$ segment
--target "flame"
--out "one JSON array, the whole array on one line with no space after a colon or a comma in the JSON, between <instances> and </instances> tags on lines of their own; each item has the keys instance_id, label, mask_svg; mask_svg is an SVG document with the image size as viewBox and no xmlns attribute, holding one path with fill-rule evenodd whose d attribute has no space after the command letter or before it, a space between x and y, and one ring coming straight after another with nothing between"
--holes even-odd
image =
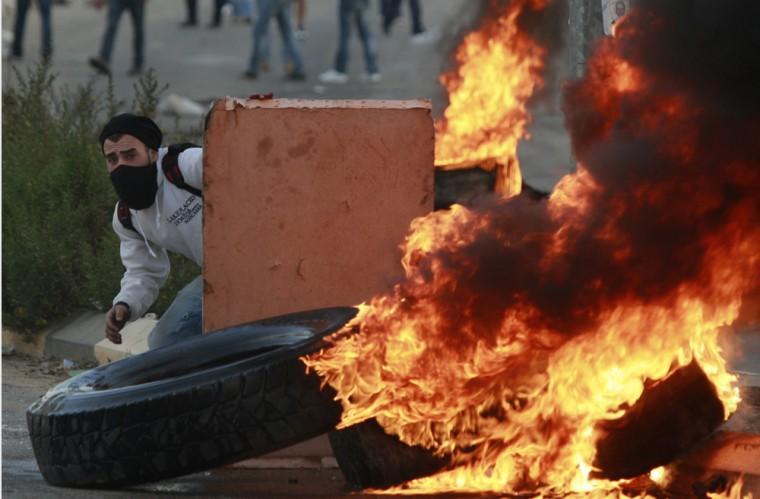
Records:
<instances>
[{"instance_id":1,"label":"flame","mask_svg":"<svg viewBox=\"0 0 760 499\"><path fill-rule=\"evenodd\" d=\"M660 466L650 471L649 477L653 482L661 484L665 482L669 479L669 475L668 470L664 467Z\"/></svg>"},{"instance_id":2,"label":"flame","mask_svg":"<svg viewBox=\"0 0 760 499\"><path fill-rule=\"evenodd\" d=\"M715 387L727 419L740 403L736 377L729 373L717 340L721 329L736 320L744 293L757 281L760 265L759 169L750 130L760 130L756 119L706 144L702 128L723 115L720 103L711 108L699 92L705 89L672 84L669 65L645 67L646 58L633 57L630 51L644 44L640 37L668 33L688 36L690 29L670 30L633 11L619 26L615 38L604 40L589 65L588 74L567 91L567 112L579 169L561 180L547 203L500 198L475 208L455 207L416 219L402 248L405 277L392 292L372 298L326 349L302 360L336 391L343 408L342 428L374 417L388 433L450 459L450 467L441 473L407 483L394 493L475 492L567 494L620 497L619 482L593 478L599 423L618 418L641 397L649 383L663 381L678 368L696 361ZM524 109L518 106L516 126L499 132L507 148L495 155L505 158L522 135ZM515 42L528 57L513 62L531 74L535 48ZM439 132L438 158L446 158L447 136ZM515 10L507 10L504 32L514 25ZM475 139L469 155L480 158L482 141ZM488 46L480 34L472 39L473 46ZM517 0L510 9L530 5ZM452 113L445 125L454 130Z\"/></svg>"},{"instance_id":3,"label":"flame","mask_svg":"<svg viewBox=\"0 0 760 499\"><path fill-rule=\"evenodd\" d=\"M451 348L436 332L441 313L432 302L411 305L384 296L363 307L354 323L362 332L305 361L337 389L344 409L342 428L375 416L384 428L409 444L421 444L441 454L454 454L457 469L408 483L403 490L416 493L455 490L460 492L542 490L556 489L580 492L613 487L609 482L588 479L595 453L593 427L597 421L619 417L623 406L632 404L642 395L645 380L664 378L676 364L683 367L696 357L718 388L728 413L734 410L739 400L734 377L727 373L717 345L717 328L732 321L738 311L738 302L717 309L688 294L669 307L630 305L607 312L599 327L566 342L558 332L529 330L530 309L514 310L505 314L495 346L476 343L465 350ZM433 286L447 286L455 284L447 279L433 279ZM672 331L669 335L644 335L642 331Z\"/></svg>"},{"instance_id":4,"label":"flame","mask_svg":"<svg viewBox=\"0 0 760 499\"><path fill-rule=\"evenodd\" d=\"M751 492L743 493L744 482L743 477L739 477L724 493L712 493L708 492L707 495L710 499L753 499L753 493Z\"/></svg>"},{"instance_id":5,"label":"flame","mask_svg":"<svg viewBox=\"0 0 760 499\"><path fill-rule=\"evenodd\" d=\"M536 90L543 86L542 74L546 50L519 28L518 21L524 10L540 11L547 6L549 0L519 0L509 2L498 16L491 18L479 29L467 35L457 50L456 59L459 64L457 71L441 75L441 81L449 93L449 104L442 119L435 123L436 135L435 163L439 168L450 169L477 165L489 168L497 168L496 190L507 198L520 193L521 181L517 152L518 142L526 136L526 127L530 120L526 103Z\"/></svg>"}]
</instances>

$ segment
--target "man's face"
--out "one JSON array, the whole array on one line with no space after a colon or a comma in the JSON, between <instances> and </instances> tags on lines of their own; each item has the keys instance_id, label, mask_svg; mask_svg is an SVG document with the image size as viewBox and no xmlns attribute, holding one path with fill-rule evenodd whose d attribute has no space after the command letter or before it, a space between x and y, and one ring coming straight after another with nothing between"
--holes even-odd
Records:
<instances>
[{"instance_id":1,"label":"man's face","mask_svg":"<svg viewBox=\"0 0 760 499\"><path fill-rule=\"evenodd\" d=\"M117 166L143 167L149 165L157 159L157 152L148 148L145 144L135 137L130 135L124 134L116 141L106 140L103 146L107 169L109 173L113 172Z\"/></svg>"},{"instance_id":2,"label":"man's face","mask_svg":"<svg viewBox=\"0 0 760 499\"><path fill-rule=\"evenodd\" d=\"M627 8L625 2L621 1L617 1L615 5L615 9L617 17L622 17L626 12Z\"/></svg>"}]
</instances>

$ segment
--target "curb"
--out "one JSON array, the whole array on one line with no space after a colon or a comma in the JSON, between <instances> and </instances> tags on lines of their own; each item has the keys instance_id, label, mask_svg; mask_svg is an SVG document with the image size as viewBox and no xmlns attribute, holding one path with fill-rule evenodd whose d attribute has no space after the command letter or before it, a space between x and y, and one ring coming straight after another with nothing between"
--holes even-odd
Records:
<instances>
[{"instance_id":1,"label":"curb","mask_svg":"<svg viewBox=\"0 0 760 499\"><path fill-rule=\"evenodd\" d=\"M3 349L18 352L40 360L52 357L72 360L79 363L96 363L100 365L147 351L147 337L157 321L151 314L126 325L122 333L123 343L119 345L113 344L105 338L105 314L89 311L80 311L30 337L7 328L2 328Z\"/></svg>"}]
</instances>

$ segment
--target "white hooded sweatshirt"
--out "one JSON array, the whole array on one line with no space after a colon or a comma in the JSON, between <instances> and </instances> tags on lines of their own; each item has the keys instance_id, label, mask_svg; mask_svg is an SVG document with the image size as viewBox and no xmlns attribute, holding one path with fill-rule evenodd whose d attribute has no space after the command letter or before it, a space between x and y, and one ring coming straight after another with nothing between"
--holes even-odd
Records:
<instances>
[{"instance_id":1,"label":"white hooded sweatshirt","mask_svg":"<svg viewBox=\"0 0 760 499\"><path fill-rule=\"evenodd\" d=\"M168 277L170 266L167 250L182 254L202 266L202 198L176 186L166 179L160 165L169 148L160 148L158 154L157 182L158 188L154 204L144 210L130 210L132 224L136 231L124 227L117 217L118 203L112 219L113 228L120 239L120 253L122 262L126 270L121 281L121 289L112 303L123 302L130 306L130 320L134 320L145 314L157 297L159 289ZM186 184L199 189L203 187L203 156L201 148L191 148L179 153L178 164Z\"/></svg>"}]
</instances>

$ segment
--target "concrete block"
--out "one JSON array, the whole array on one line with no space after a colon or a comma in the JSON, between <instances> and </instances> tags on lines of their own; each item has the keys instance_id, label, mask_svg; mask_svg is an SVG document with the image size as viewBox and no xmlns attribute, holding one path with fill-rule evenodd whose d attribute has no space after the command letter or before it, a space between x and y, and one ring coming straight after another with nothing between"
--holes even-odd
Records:
<instances>
[{"instance_id":1,"label":"concrete block","mask_svg":"<svg viewBox=\"0 0 760 499\"><path fill-rule=\"evenodd\" d=\"M391 288L402 275L399 247L412 219L430 212L433 206L434 134L429 101L244 100L230 99L216 102L206 136L204 159L204 326L205 332L279 314L328 306L355 305Z\"/></svg>"},{"instance_id":2,"label":"concrete block","mask_svg":"<svg viewBox=\"0 0 760 499\"><path fill-rule=\"evenodd\" d=\"M94 355L99 365L105 364L147 351L149 349L147 341L148 336L157 322L157 320L148 317L144 317L127 324L122 331L122 344L115 344L101 335L102 340L97 343L94 347Z\"/></svg>"}]
</instances>

